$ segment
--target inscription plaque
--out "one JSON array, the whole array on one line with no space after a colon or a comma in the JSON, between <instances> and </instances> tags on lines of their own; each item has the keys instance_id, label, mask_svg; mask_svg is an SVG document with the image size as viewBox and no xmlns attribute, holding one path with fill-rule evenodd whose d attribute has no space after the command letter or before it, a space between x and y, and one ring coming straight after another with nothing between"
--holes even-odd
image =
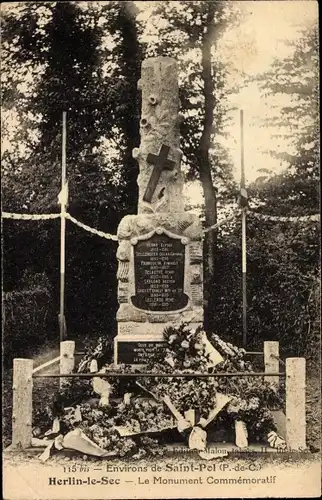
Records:
<instances>
[{"instance_id":1,"label":"inscription plaque","mask_svg":"<svg viewBox=\"0 0 322 500\"><path fill-rule=\"evenodd\" d=\"M134 247L135 296L130 297L134 306L143 310L165 312L174 311L182 309L187 305L189 298L184 292L184 276L185 254L185 247L181 240L172 238L165 234L155 234L146 240L139 240Z\"/></svg>"},{"instance_id":2,"label":"inscription plaque","mask_svg":"<svg viewBox=\"0 0 322 500\"><path fill-rule=\"evenodd\" d=\"M156 353L163 351L166 347L166 342L158 341L160 342L154 341L145 342L133 341L118 341L117 345L118 355L118 363L125 364L144 364L151 360L155 360Z\"/></svg>"}]
</instances>

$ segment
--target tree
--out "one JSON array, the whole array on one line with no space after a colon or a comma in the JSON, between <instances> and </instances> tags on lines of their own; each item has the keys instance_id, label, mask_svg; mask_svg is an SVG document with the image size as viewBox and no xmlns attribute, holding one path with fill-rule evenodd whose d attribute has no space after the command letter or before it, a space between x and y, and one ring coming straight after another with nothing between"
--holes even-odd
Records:
<instances>
[{"instance_id":1,"label":"tree","mask_svg":"<svg viewBox=\"0 0 322 500\"><path fill-rule=\"evenodd\" d=\"M318 157L318 117L317 113L318 67L317 34L312 27L304 31L293 47L292 54L283 60L277 60L268 71L251 79L259 84L268 108L271 112L269 117L263 121L263 126L271 128L273 138L280 142L280 149L270 149L267 153L280 160L283 171L275 175L267 169L262 169L260 177L249 186L250 204L264 216L258 217L250 210L247 219L247 290L248 348L258 349L263 340L279 340L286 355L314 355L318 345L318 318L316 310L319 303L316 293L320 272L320 223L304 216L317 213L319 204L318 187L319 172ZM239 338L242 325L240 283L240 231L234 222L225 227L226 233L222 235L218 249L218 259L221 269L218 284L220 298L216 313L216 328L229 338ZM278 216L275 218L265 217L265 214ZM293 216L291 220L285 219L281 216Z\"/></svg>"},{"instance_id":2,"label":"tree","mask_svg":"<svg viewBox=\"0 0 322 500\"><path fill-rule=\"evenodd\" d=\"M85 222L113 233L121 215L136 210L136 192L137 164L132 157L132 148L139 145L139 110L136 85L139 75L140 63L145 49L144 22L137 23L137 11L133 2L85 3L58 2L42 5L32 2L21 6L18 13L7 14L4 32L11 68L24 64L37 76L32 95L26 95L26 89L19 94L18 103L25 102L25 109L20 108L21 123L25 123L25 114L30 111L36 138L27 157L10 157L5 193L11 190L11 200L33 211L57 211L57 194L60 188L61 111L65 108L68 114L68 174L70 186L70 213ZM172 55L178 58L180 66L180 90L184 121L182 127L182 146L188 178L198 178L202 183L205 199L205 215L207 227L217 221L217 197L229 186L233 186L231 161L219 142L220 135L224 133L225 119L225 71L216 51L216 44L223 30L231 19L231 8L224 3L210 2L155 2L152 6L152 13L156 22L161 18L167 22L165 28L157 28L158 40L148 44L146 55ZM215 278L216 233L209 232L205 242L205 272L206 324L210 322L214 313L213 290ZM81 243L81 235L76 228L70 228L72 237L68 243L82 256L88 255L88 243ZM10 92L10 87L18 89L15 73L11 72L6 89L8 107L12 109L15 100ZM104 145L114 146L114 155L103 155Z\"/></svg>"},{"instance_id":3,"label":"tree","mask_svg":"<svg viewBox=\"0 0 322 500\"><path fill-rule=\"evenodd\" d=\"M247 264L248 268L247 281L248 303L247 317L248 329L247 346L248 350L256 350L262 347L264 340L278 340L281 344L281 349L284 355L301 356L318 348L318 315L312 304L312 299L319 281L320 239L320 222L303 220L287 221L267 220L255 217L250 210L247 225ZM217 284L219 297L215 320L215 331L231 342L241 345L242 315L240 284L240 225L232 222L225 226L226 232L220 236L218 248L218 262L221 272L217 279Z\"/></svg>"},{"instance_id":4,"label":"tree","mask_svg":"<svg viewBox=\"0 0 322 500\"><path fill-rule=\"evenodd\" d=\"M57 196L60 180L61 129L62 113L64 109L68 114L68 153L67 158L71 183L71 192L79 179L81 170L87 167L89 162L85 162L86 152L97 145L101 130L95 122L95 117L86 108L94 92L94 102L105 97L101 94L97 95L101 85L95 73L97 66L97 49L99 42L99 33L89 29L82 21L78 7L74 4L67 2L49 4L45 7L32 2L23 6L19 16L15 16L14 10L5 18L3 35L8 44L13 37L18 51L8 48L8 60L16 70L20 65L26 65L31 72L36 72L36 68L41 68L40 74L35 82L33 95L26 95L26 89L18 94L19 99L16 105L23 119L26 113L33 118L38 137L26 159L14 158L8 175L15 174L20 169L20 178L28 190L21 201L32 210L50 211L57 209ZM11 68L7 84L17 88L16 77ZM95 171L95 160L89 168ZM24 176L28 170L28 184ZM40 176L39 165L42 165Z\"/></svg>"},{"instance_id":5,"label":"tree","mask_svg":"<svg viewBox=\"0 0 322 500\"><path fill-rule=\"evenodd\" d=\"M274 137L281 139L284 144L288 143L288 147L279 151L274 150L268 152L273 156L279 159L285 167L281 173L273 176L265 170L260 178L250 187L252 195L265 204L265 210L278 215L300 215L317 213L319 206L319 138L318 115L318 37L316 27L312 26L304 30L299 38L295 43L293 53L283 60L276 60L271 69L260 77L259 83L268 101L278 98L279 107L274 117L267 123L275 128Z\"/></svg>"},{"instance_id":6,"label":"tree","mask_svg":"<svg viewBox=\"0 0 322 500\"><path fill-rule=\"evenodd\" d=\"M48 204L49 198L55 207L59 183L59 168L61 145L61 128L62 110L67 111L68 127L68 155L70 186L77 193L90 190L101 184L106 188L106 183L123 188L117 194L118 203L129 191L135 194L137 167L130 152L139 142L139 114L136 84L139 77L140 59L140 49L137 39L136 14L134 2L112 2L82 6L71 2L55 2L44 5L31 2L5 13L3 25L3 36L6 53L4 59L6 74L3 96L4 106L20 114L20 128L26 133L25 142L30 141L30 130L35 130L38 140L34 140L31 149L33 158L29 163L36 165L34 174L28 169L29 182L24 178L24 186L29 185L29 196L23 196L23 203L28 202L32 192L33 209L50 208ZM119 154L114 168L102 153L102 140L112 143ZM22 156L6 154L7 174L14 175L17 171L17 162L22 161ZM33 75L32 94L25 88L21 91L20 65L24 66L24 74ZM43 183L54 184L48 199L44 199ZM38 186L39 164L42 164L46 179ZM25 168L22 162L18 179L23 177ZM133 200L128 199L130 205L133 212ZM111 40L105 45L106 34ZM100 181L94 175L102 177Z\"/></svg>"},{"instance_id":7,"label":"tree","mask_svg":"<svg viewBox=\"0 0 322 500\"><path fill-rule=\"evenodd\" d=\"M138 196L137 177L139 172L137 162L132 155L132 150L139 146L140 140L139 130L140 110L140 103L137 83L140 77L140 68L143 57L144 47L139 41L140 27L136 19L138 10L133 1L116 1L101 6L101 13L106 19L104 27L115 39L115 44L110 56L116 66L113 73L114 87L118 90L114 100L111 105L116 127L119 131L119 138L114 140L118 147L122 179L121 192L120 196L124 201L127 213L136 213Z\"/></svg>"},{"instance_id":8,"label":"tree","mask_svg":"<svg viewBox=\"0 0 322 500\"><path fill-rule=\"evenodd\" d=\"M151 14L155 27L152 31L143 33L148 37L147 55L169 55L178 59L180 71L180 99L184 118L181 129L184 165L188 168L188 179L200 179L205 200L204 208L206 227L217 223L217 192L226 184L225 194L227 194L227 183L233 189L232 164L218 140L225 124L225 94L227 90L224 85L225 75L224 67L216 55L216 44L232 17L232 10L222 2L184 2L154 2ZM204 295L206 304L205 311L205 326L210 329L215 309L216 294L213 293L216 267L215 263L217 240L216 231L211 231L206 234L204 249L205 263Z\"/></svg>"},{"instance_id":9,"label":"tree","mask_svg":"<svg viewBox=\"0 0 322 500\"><path fill-rule=\"evenodd\" d=\"M67 110L67 166L69 185L69 212L85 223L115 234L120 217L134 208L136 184L135 166L130 153L134 145L138 145L138 114L133 96L137 94L136 84L139 61L135 27L135 11L131 10L132 2L111 2L107 4L85 5L68 2L55 2L44 5L32 2L4 12L3 36L6 52L5 56L6 80L3 96L4 106L9 112L16 111L19 128L24 134L25 155L17 148L5 154L3 182L4 205L6 210L44 212L58 211L57 196L60 189L61 119L63 110ZM106 327L107 319L115 316L116 304L116 271L115 244L89 235L68 223L67 228L67 313L75 331L89 330L83 317L92 322L92 330ZM57 264L59 257L59 234L56 222L38 223L19 233L16 222L6 221L5 233L6 287L19 287L19 277L13 282L11 272L23 233L29 243L26 266L34 269L44 265L56 287L58 283ZM116 145L116 152L111 162L105 153L102 141ZM31 74L35 79L29 86L23 85ZM107 35L113 39L111 44L104 44ZM32 133L36 137L28 149ZM96 286L97 279L102 280L102 286ZM15 135L13 143L19 138ZM24 69L22 77L20 67Z\"/></svg>"}]
</instances>

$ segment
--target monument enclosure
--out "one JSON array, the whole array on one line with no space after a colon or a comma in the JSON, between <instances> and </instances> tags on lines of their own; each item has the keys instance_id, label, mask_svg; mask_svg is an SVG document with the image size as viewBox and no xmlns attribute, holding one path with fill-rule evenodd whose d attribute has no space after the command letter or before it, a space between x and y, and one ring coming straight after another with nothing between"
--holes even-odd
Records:
<instances>
[{"instance_id":1,"label":"monument enclosure","mask_svg":"<svg viewBox=\"0 0 322 500\"><path fill-rule=\"evenodd\" d=\"M198 327L203 321L202 256L202 231L198 216L184 211L183 193L183 177L180 167L182 153L180 149L180 125L177 65L175 59L164 57L144 59L138 88L142 91L142 108L140 124L141 146L132 151L139 164L138 185L139 189L138 214L125 216L118 227L118 296L119 308L117 313L118 331L115 341L115 363L141 364L152 358L157 350L163 348L163 330L167 324L176 324L183 321L190 323L191 327Z\"/></svg>"}]
</instances>

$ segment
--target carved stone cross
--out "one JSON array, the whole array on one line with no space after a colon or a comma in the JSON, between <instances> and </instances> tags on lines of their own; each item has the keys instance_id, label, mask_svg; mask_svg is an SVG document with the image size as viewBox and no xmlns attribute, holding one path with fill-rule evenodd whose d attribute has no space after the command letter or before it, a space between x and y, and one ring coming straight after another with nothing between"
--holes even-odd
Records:
<instances>
[{"instance_id":1,"label":"carved stone cross","mask_svg":"<svg viewBox=\"0 0 322 500\"><path fill-rule=\"evenodd\" d=\"M183 181L183 174L180 169L182 154L180 147L180 129L178 76L177 64L174 59L167 57L146 58L142 63L141 78L138 82L138 87L142 92L142 104L140 124L140 147L133 149L133 157L139 162L139 174L137 180L139 190L138 213L180 213L184 212Z\"/></svg>"},{"instance_id":2,"label":"carved stone cross","mask_svg":"<svg viewBox=\"0 0 322 500\"><path fill-rule=\"evenodd\" d=\"M162 144L160 151L158 155L156 155L149 153L147 157L147 162L155 166L154 167L143 197L143 200L147 202L151 202L151 200L162 172L162 170L173 170L175 167L175 162L167 158L171 147Z\"/></svg>"}]
</instances>

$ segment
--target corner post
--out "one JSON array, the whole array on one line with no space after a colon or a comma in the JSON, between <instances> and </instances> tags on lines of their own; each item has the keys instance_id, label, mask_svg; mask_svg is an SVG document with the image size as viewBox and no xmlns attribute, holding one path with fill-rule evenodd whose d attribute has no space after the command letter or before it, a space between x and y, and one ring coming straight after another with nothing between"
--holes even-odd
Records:
<instances>
[{"instance_id":1,"label":"corner post","mask_svg":"<svg viewBox=\"0 0 322 500\"><path fill-rule=\"evenodd\" d=\"M288 449L300 451L306 449L306 415L305 411L306 395L306 363L305 358L287 358L286 361L286 440Z\"/></svg>"},{"instance_id":2,"label":"corner post","mask_svg":"<svg viewBox=\"0 0 322 500\"><path fill-rule=\"evenodd\" d=\"M32 435L32 391L33 383L32 379L33 367L33 360L29 359L15 358L13 362L13 395L12 418L12 448L26 448L31 447Z\"/></svg>"}]
</instances>

